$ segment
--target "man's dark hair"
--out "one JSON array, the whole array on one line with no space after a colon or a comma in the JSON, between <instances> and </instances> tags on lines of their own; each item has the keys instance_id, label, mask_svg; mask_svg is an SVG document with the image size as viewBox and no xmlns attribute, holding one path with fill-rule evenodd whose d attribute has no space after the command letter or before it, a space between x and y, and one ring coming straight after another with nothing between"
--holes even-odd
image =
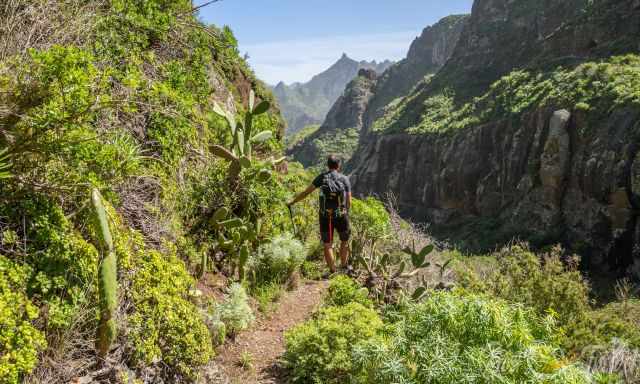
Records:
<instances>
[{"instance_id":1,"label":"man's dark hair","mask_svg":"<svg viewBox=\"0 0 640 384\"><path fill-rule=\"evenodd\" d=\"M334 155L330 155L327 160L327 165L329 169L333 170L337 170L340 166L341 162L339 158L338 157Z\"/></svg>"}]
</instances>

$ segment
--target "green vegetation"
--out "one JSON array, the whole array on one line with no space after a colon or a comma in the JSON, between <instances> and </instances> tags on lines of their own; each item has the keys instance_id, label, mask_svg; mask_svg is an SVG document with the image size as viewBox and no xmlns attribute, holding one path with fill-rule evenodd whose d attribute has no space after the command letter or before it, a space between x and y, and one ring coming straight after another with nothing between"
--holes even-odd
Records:
<instances>
[{"instance_id":1,"label":"green vegetation","mask_svg":"<svg viewBox=\"0 0 640 384\"><path fill-rule=\"evenodd\" d=\"M303 142L307 138L311 136L316 132L317 132L321 125L317 124L313 124L315 125L310 125L305 127L299 131L291 135L286 137L286 146L288 150L292 149L297 145Z\"/></svg>"},{"instance_id":2,"label":"green vegetation","mask_svg":"<svg viewBox=\"0 0 640 384\"><path fill-rule=\"evenodd\" d=\"M301 148L295 147L291 148L295 158L310 168L312 172L326 168L326 158L331 154L336 155L346 163L352 156L357 148L359 137L359 130L355 128L341 130L336 130L329 132L325 132L317 131L304 138L305 145Z\"/></svg>"},{"instance_id":3,"label":"green vegetation","mask_svg":"<svg viewBox=\"0 0 640 384\"><path fill-rule=\"evenodd\" d=\"M297 271L305 260L306 253L303 244L299 241L293 238L291 234L284 234L274 238L268 243L262 246L259 252L250 260L253 277L254 282L259 283L270 282L285 283L293 273Z\"/></svg>"},{"instance_id":4,"label":"green vegetation","mask_svg":"<svg viewBox=\"0 0 640 384\"><path fill-rule=\"evenodd\" d=\"M640 330L638 326L640 312L640 303L636 300L626 298L617 303L613 303L601 308L594 308L589 297L590 291L589 285L578 269L578 260L574 257L568 265L561 260L562 250L557 247L542 256L534 253L522 244L505 248L494 254L485 262L490 264L475 268L466 267L458 268L457 273L460 284L470 291L486 293L509 301L523 304L541 314L552 313L557 319L563 333L562 344L566 350L581 354L588 346L609 344L615 339L626 340L633 347L640 348Z\"/></svg>"},{"instance_id":5,"label":"green vegetation","mask_svg":"<svg viewBox=\"0 0 640 384\"><path fill-rule=\"evenodd\" d=\"M212 338L218 344L247 323L246 300L235 287L217 319L208 314L209 303L195 296L196 283L190 272L222 271L233 279L242 277L242 264L271 238L290 231L289 217L281 205L294 190L308 181L302 172L280 175L275 172L282 147L283 122L272 97L240 55L231 29L202 25L193 14L191 1L143 0L87 1L77 8L67 1L55 3L55 16L41 22L21 13L48 14L53 3L18 0L4 6L1 12L24 18L20 28L62 30L59 26L85 20L82 29L63 29L69 36L40 35L36 46L24 51L10 45L21 34L4 36L0 73L0 279L0 383L19 383L31 374L47 382L54 366L78 366L82 371L57 373L55 380L69 382L98 368L84 362L74 365L75 359L110 358L114 352L135 378L145 368L160 380L195 381L214 354ZM230 190L228 162L219 158L216 148L242 147L242 153L252 161L232 178L239 188ZM67 340L92 333L98 328L97 357L79 340ZM227 116L241 122L242 130L230 131L226 119L219 116L215 101L223 102ZM243 224L218 226L211 216L224 207L229 219Z\"/></svg>"},{"instance_id":6,"label":"green vegetation","mask_svg":"<svg viewBox=\"0 0 640 384\"><path fill-rule=\"evenodd\" d=\"M91 194L91 199L95 217L96 232L99 242L97 249L101 250L103 255L99 270L100 317L98 328L97 341L97 347L99 355L103 358L105 357L117 336L117 329L115 317L118 305L117 268L117 262L110 228L108 222L107 215L100 192L95 188Z\"/></svg>"},{"instance_id":7,"label":"green vegetation","mask_svg":"<svg viewBox=\"0 0 640 384\"><path fill-rule=\"evenodd\" d=\"M354 348L354 358L361 383L497 383L590 383L589 374L579 367L566 362L558 351L553 319L539 318L532 311L487 297L463 294L439 292L431 294L423 303L412 305L400 312L398 321L393 324L389 341L383 342L369 341Z\"/></svg>"},{"instance_id":8,"label":"green vegetation","mask_svg":"<svg viewBox=\"0 0 640 384\"><path fill-rule=\"evenodd\" d=\"M353 368L352 352L354 347L357 343L380 338L378 334L384 324L376 312L358 303L349 303L343 306L322 308L313 319L288 331L285 335L286 351L284 357L286 364L292 371L294 383L342 383L349 382Z\"/></svg>"},{"instance_id":9,"label":"green vegetation","mask_svg":"<svg viewBox=\"0 0 640 384\"><path fill-rule=\"evenodd\" d=\"M358 303L366 307L373 307L373 302L368 297L368 292L365 288L361 288L357 283L347 276L339 275L331 279L328 290L328 293L325 301L328 305L337 306L343 306L352 303Z\"/></svg>"},{"instance_id":10,"label":"green vegetation","mask_svg":"<svg viewBox=\"0 0 640 384\"><path fill-rule=\"evenodd\" d=\"M27 281L30 274L28 266L22 266L0 255L0 350L2 354L0 358L0 383L17 383L24 374L30 372L36 365L38 361L38 354L47 346L43 333L34 327L32 323L38 316L38 309L29 299L26 291Z\"/></svg>"},{"instance_id":11,"label":"green vegetation","mask_svg":"<svg viewBox=\"0 0 640 384\"><path fill-rule=\"evenodd\" d=\"M387 108L385 115L374 123L374 131L389 133L405 131L412 134L439 133L454 131L500 119L517 118L523 113L538 108L548 107L584 110L589 110L593 116L604 116L613 107L640 106L640 57L635 54L610 58L599 62L588 62L573 68L559 67L549 72L536 72L523 70L515 71L494 83L486 93L463 105L455 105L455 91L446 89L436 94L429 95L419 106L419 117L407 121L409 112L423 96L420 92L421 87L417 87L415 91L404 99Z\"/></svg>"},{"instance_id":12,"label":"green vegetation","mask_svg":"<svg viewBox=\"0 0 640 384\"><path fill-rule=\"evenodd\" d=\"M133 362L140 365L149 364L157 360L162 361L185 379L192 379L198 376L197 368L207 363L213 356L211 336L198 309L190 299L189 292L194 282L182 262L173 254L161 254L156 251L149 251L137 257L133 271L135 271L131 279L131 299L136 311L127 318L129 330L128 341L133 345Z\"/></svg>"},{"instance_id":13,"label":"green vegetation","mask_svg":"<svg viewBox=\"0 0 640 384\"><path fill-rule=\"evenodd\" d=\"M217 306L215 310L218 314L221 321L225 324L227 332L232 335L235 335L239 332L248 328L255 319L253 312L248 302L248 297L244 287L238 283L234 283L228 288L228 292L224 301Z\"/></svg>"},{"instance_id":14,"label":"green vegetation","mask_svg":"<svg viewBox=\"0 0 640 384\"><path fill-rule=\"evenodd\" d=\"M635 360L640 350L638 344L639 306L628 285L620 284L618 301L597 308L591 301L589 284L578 268L578 258L565 258L562 249L556 247L543 254L535 254L524 244L516 244L484 257L463 257L456 251L437 253L418 228L398 218L393 210L387 211L381 202L371 199L355 200L353 209L355 238L359 236L369 245L361 250L358 279L338 275L331 279L323 307L313 318L287 333L285 360L296 382L393 383L495 383L611 383L636 382L640 376ZM366 317L375 326L360 330L358 316ZM454 285L442 283L445 278L453 279Z\"/></svg>"}]
</instances>

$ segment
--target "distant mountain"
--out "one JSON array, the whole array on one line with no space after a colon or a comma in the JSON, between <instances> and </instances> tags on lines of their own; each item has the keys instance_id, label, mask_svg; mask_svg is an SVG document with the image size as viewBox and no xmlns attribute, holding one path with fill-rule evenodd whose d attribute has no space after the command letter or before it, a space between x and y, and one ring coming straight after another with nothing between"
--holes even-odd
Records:
<instances>
[{"instance_id":1,"label":"distant mountain","mask_svg":"<svg viewBox=\"0 0 640 384\"><path fill-rule=\"evenodd\" d=\"M335 102L342 94L347 84L356 77L360 69L371 69L378 73L382 73L394 63L388 60L377 64L375 60L371 62L353 60L344 53L340 59L325 71L315 76L308 83L295 83L291 85L287 85L281 82L274 87L273 91L282 109L284 117L288 124L287 134L292 134L309 125L322 123L327 113Z\"/></svg>"},{"instance_id":2,"label":"distant mountain","mask_svg":"<svg viewBox=\"0 0 640 384\"><path fill-rule=\"evenodd\" d=\"M357 77L351 81L331 109L320 128L292 143L287 150L287 154L291 156L297 161L308 167L322 164L324 158L330 153L341 156L343 160L348 161L357 147L361 129L383 113L386 106L394 100L406 95L427 76L435 74L451 56L459 39L464 26L469 19L469 15L455 15L444 18L437 23L424 29L421 35L412 42L406 58L390 66L382 73L365 69L360 70Z\"/></svg>"}]
</instances>

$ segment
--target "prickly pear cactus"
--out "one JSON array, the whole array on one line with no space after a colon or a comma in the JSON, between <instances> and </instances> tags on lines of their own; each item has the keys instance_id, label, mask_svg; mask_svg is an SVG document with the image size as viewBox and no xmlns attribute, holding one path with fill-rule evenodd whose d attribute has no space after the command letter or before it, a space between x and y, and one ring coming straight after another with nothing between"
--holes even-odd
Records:
<instances>
[{"instance_id":1,"label":"prickly pear cactus","mask_svg":"<svg viewBox=\"0 0 640 384\"><path fill-rule=\"evenodd\" d=\"M100 317L97 335L96 346L98 354L101 358L105 357L117 336L117 328L115 320L115 316L118 304L117 293L117 261L110 229L108 223L106 211L103 203L101 194L97 189L93 189L91 196L92 204L94 210L96 227L96 232L98 235L98 242L97 247L101 252L103 256L99 269L99 295Z\"/></svg>"}]
</instances>

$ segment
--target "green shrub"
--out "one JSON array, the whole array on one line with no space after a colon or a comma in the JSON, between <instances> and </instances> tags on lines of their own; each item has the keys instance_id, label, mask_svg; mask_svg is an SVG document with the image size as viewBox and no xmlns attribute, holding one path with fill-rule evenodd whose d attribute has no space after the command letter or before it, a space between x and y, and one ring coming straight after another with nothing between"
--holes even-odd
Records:
<instances>
[{"instance_id":1,"label":"green shrub","mask_svg":"<svg viewBox=\"0 0 640 384\"><path fill-rule=\"evenodd\" d=\"M248 328L255 319L253 312L248 302L248 297L243 286L237 283L233 283L228 289L228 293L224 302L215 307L221 321L226 325L226 329L229 334L234 335Z\"/></svg>"},{"instance_id":2,"label":"green shrub","mask_svg":"<svg viewBox=\"0 0 640 384\"><path fill-rule=\"evenodd\" d=\"M267 313L271 311L274 307L274 303L278 301L281 297L284 291L284 287L280 283L276 282L269 282L271 283L262 284L252 288L251 291L252 296L256 299L258 306L259 310L263 313Z\"/></svg>"},{"instance_id":3,"label":"green shrub","mask_svg":"<svg viewBox=\"0 0 640 384\"><path fill-rule=\"evenodd\" d=\"M395 325L388 344L370 340L357 346L353 351L358 383L475 383L590 383L589 375L581 369L566 362L558 351L555 324L551 318L541 318L533 311L484 296L442 292L433 292L423 303L410 305Z\"/></svg>"},{"instance_id":4,"label":"green shrub","mask_svg":"<svg viewBox=\"0 0 640 384\"><path fill-rule=\"evenodd\" d=\"M282 235L277 236L270 242L261 247L260 252L251 259L250 263L250 267L253 272L254 276L256 282L274 282L283 283L289 278L291 274L298 270L304 261L306 256L305 249L301 242L293 238L291 234L287 233Z\"/></svg>"},{"instance_id":5,"label":"green shrub","mask_svg":"<svg viewBox=\"0 0 640 384\"><path fill-rule=\"evenodd\" d=\"M137 363L149 364L155 360L160 360L185 378L195 378L198 367L207 363L214 355L211 337L198 308L186 297L194 283L193 279L186 270L183 263L173 255L162 255L155 251L149 251L143 255L132 278L131 295L134 311L128 318L129 330L128 338L133 348L133 360Z\"/></svg>"},{"instance_id":6,"label":"green shrub","mask_svg":"<svg viewBox=\"0 0 640 384\"><path fill-rule=\"evenodd\" d=\"M390 217L388 212L382 202L372 197L369 197L363 200L357 199L353 199L350 214L350 221L352 228L352 252L354 257L358 257L365 252L373 252L373 249L376 245L381 243L390 236L391 230Z\"/></svg>"},{"instance_id":7,"label":"green shrub","mask_svg":"<svg viewBox=\"0 0 640 384\"><path fill-rule=\"evenodd\" d=\"M575 264L566 266L561 259L561 249L556 247L550 253L540 256L532 252L526 245L519 244L504 248L493 255L495 262L479 274L472 270L462 268L457 271L460 284L471 291L482 292L516 303L521 303L534 308L541 314L551 311L557 314L560 324L566 324L577 321L585 316L590 309L589 292L589 287Z\"/></svg>"},{"instance_id":8,"label":"green shrub","mask_svg":"<svg viewBox=\"0 0 640 384\"><path fill-rule=\"evenodd\" d=\"M22 217L30 218L27 230L27 254L22 261L29 267L26 293L31 298L37 297L44 305L43 317L46 331L56 331L68 328L75 313L80 306L88 305L97 288L97 271L99 258L96 249L75 231L60 206L43 196L26 196L17 204L0 206L0 215L7 217L14 222L20 222Z\"/></svg>"},{"instance_id":9,"label":"green shrub","mask_svg":"<svg viewBox=\"0 0 640 384\"><path fill-rule=\"evenodd\" d=\"M326 304L336 306L343 306L353 302L359 303L366 307L372 307L373 305L372 301L368 298L368 293L366 289L359 286L354 280L347 276L343 275L339 275L332 278L329 284L328 293L327 297L325 299Z\"/></svg>"},{"instance_id":10,"label":"green shrub","mask_svg":"<svg viewBox=\"0 0 640 384\"><path fill-rule=\"evenodd\" d=\"M24 375L30 373L35 367L38 361L38 353L44 349L46 342L43 334L33 326L33 322L38 316L38 310L29 299L26 294L26 286L30 271L28 266L21 266L0 255L0 384L18 384Z\"/></svg>"},{"instance_id":11,"label":"green shrub","mask_svg":"<svg viewBox=\"0 0 640 384\"><path fill-rule=\"evenodd\" d=\"M622 303L612 303L599 309L592 309L589 297L590 287L578 269L578 263L575 259L568 265L561 260L561 248L555 247L547 254L537 255L528 249L526 245L519 244L505 248L486 259L484 265L476 268L479 272L469 268L462 267L457 270L459 283L469 291L482 292L516 303L520 303L533 308L541 315L550 312L555 314L564 333L562 344L566 349L577 352L591 344L607 344L614 338L621 338L637 347L640 342L640 305L637 300L627 300Z\"/></svg>"},{"instance_id":12,"label":"green shrub","mask_svg":"<svg viewBox=\"0 0 640 384\"><path fill-rule=\"evenodd\" d=\"M322 276L322 271L323 265L319 263L321 262L311 261L308 260L303 262L301 269L302 275L306 278L310 280L320 280Z\"/></svg>"},{"instance_id":13,"label":"green shrub","mask_svg":"<svg viewBox=\"0 0 640 384\"><path fill-rule=\"evenodd\" d=\"M353 348L357 343L369 340L380 341L379 331L383 328L383 323L376 312L357 303L351 303L340 307L327 307L319 311L313 319L297 326L285 333L285 340L286 350L284 357L286 366L291 369L293 376L293 381L297 383L349 383L352 371L352 360L351 356Z\"/></svg>"}]
</instances>

